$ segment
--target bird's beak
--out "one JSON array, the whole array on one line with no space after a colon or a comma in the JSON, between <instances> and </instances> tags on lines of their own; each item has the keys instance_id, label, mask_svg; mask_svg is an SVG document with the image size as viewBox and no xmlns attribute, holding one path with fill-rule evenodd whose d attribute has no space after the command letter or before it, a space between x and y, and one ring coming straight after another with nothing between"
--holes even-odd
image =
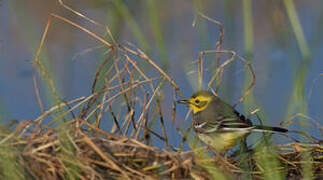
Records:
<instances>
[{"instance_id":1,"label":"bird's beak","mask_svg":"<svg viewBox=\"0 0 323 180\"><path fill-rule=\"evenodd\" d=\"M190 102L188 100L184 99L182 100L178 100L177 103L186 104L190 104Z\"/></svg>"}]
</instances>

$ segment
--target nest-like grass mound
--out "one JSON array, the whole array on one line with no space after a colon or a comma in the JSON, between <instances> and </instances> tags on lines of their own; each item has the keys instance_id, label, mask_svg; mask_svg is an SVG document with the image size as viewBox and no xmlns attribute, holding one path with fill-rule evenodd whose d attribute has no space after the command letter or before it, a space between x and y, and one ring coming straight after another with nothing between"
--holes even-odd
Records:
<instances>
[{"instance_id":1,"label":"nest-like grass mound","mask_svg":"<svg viewBox=\"0 0 323 180\"><path fill-rule=\"evenodd\" d=\"M2 145L1 158L6 158L12 169L5 164L1 164L0 171L2 179L10 177L19 177L22 179L213 179L216 177L237 178L241 178L247 175L255 179L263 179L269 173L266 169L266 162L262 163L261 161L268 161L267 163L272 165L271 170L285 174L285 177L293 179L301 179L304 175L304 165L310 165L312 168L313 178L317 178L322 177L323 173L322 146L318 143L294 143L281 145L274 150L266 147L252 153L244 153L249 155L243 160L250 163L249 172L240 168L242 162L239 159L241 155L227 155L223 157L217 154L212 157L201 156L201 152L205 153L208 149L202 148L186 152L175 152L168 149L154 147L132 138L115 136L102 130L96 128L82 120L75 120L74 124L78 123L82 127L90 127L86 130L82 130L75 128L49 129L45 132L41 134L34 134L15 137ZM8 176L7 171L13 171L14 175ZM26 126L26 121L19 124ZM275 165L270 160L279 162Z\"/></svg>"}]
</instances>

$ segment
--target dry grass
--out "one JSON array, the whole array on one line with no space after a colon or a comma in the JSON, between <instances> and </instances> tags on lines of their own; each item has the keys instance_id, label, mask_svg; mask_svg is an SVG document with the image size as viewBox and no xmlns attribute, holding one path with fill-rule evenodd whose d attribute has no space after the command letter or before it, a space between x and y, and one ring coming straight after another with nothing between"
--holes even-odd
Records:
<instances>
[{"instance_id":1,"label":"dry grass","mask_svg":"<svg viewBox=\"0 0 323 180\"><path fill-rule=\"evenodd\" d=\"M259 162L258 153L266 152L268 156L272 155L265 149L254 153L249 157L252 164L251 170L247 172L239 167L238 155L231 155L224 158L215 154L215 157L205 157L199 153L207 151L203 148L185 152L176 152L161 148L155 147L145 144L143 140L138 140L124 136L116 136L100 129L81 119L74 119L64 125L64 131L57 130L60 128L48 128L39 133L36 128L27 128L32 122L22 122L17 126L16 131L11 134L7 135L7 141L2 141L1 146L11 151L2 151L2 156L14 157L15 166L21 167L21 176L27 179L140 179L212 179L216 176L222 175L226 177L237 178L247 173L252 175L254 179L262 179L264 171ZM322 160L323 150L321 143L294 143L286 144L275 147L278 153L277 156L281 163L279 167L274 167L281 171L285 171L286 177L298 179L303 176L302 169L303 160L302 155L307 154L311 156L312 160L313 168L314 177L318 177L322 176L323 164ZM2 167L2 177L6 178L5 174ZM77 123L82 128L76 128Z\"/></svg>"}]
</instances>

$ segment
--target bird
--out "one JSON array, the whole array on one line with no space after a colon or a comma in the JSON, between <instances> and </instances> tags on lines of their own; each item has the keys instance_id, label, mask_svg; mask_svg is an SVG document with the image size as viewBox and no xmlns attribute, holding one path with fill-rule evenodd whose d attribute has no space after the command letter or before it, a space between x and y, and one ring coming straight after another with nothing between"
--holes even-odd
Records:
<instances>
[{"instance_id":1,"label":"bird","mask_svg":"<svg viewBox=\"0 0 323 180\"><path fill-rule=\"evenodd\" d=\"M196 92L188 99L179 100L176 102L180 103L185 104L192 109L192 122L193 128L199 139L207 145L219 152L225 151L232 148L235 145L243 138L248 136L250 133L255 132L282 133L287 133L288 129L283 128L279 127L274 127L258 125L253 125L250 119L239 113L235 108L231 106L209 91L205 90L201 90Z\"/></svg>"}]
</instances>

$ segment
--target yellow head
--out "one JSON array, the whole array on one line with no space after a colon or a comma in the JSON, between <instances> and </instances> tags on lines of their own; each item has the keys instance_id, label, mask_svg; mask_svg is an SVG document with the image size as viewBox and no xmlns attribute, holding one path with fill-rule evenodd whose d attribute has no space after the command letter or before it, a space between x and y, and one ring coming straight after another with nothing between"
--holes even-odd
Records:
<instances>
[{"instance_id":1,"label":"yellow head","mask_svg":"<svg viewBox=\"0 0 323 180\"><path fill-rule=\"evenodd\" d=\"M192 108L194 114L203 110L208 106L214 96L211 92L204 90L200 91L199 91L193 94L190 98L185 100L180 100L176 102L181 103L185 104L191 108Z\"/></svg>"}]
</instances>

